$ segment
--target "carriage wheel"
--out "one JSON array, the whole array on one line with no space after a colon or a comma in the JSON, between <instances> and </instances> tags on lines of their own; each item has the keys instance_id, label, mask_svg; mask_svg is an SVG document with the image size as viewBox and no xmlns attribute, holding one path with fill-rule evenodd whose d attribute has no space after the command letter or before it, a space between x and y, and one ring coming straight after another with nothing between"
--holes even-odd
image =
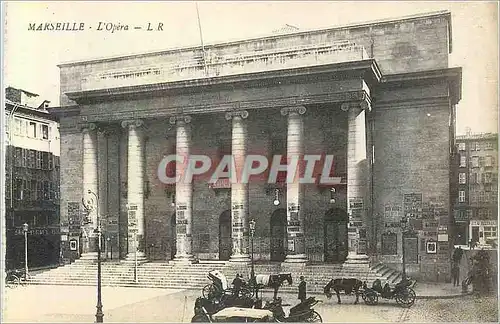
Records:
<instances>
[{"instance_id":1,"label":"carriage wheel","mask_svg":"<svg viewBox=\"0 0 500 324\"><path fill-rule=\"evenodd\" d=\"M216 287L212 284L209 284L205 286L202 291L202 296L205 298L210 299L215 295L216 291Z\"/></svg>"},{"instance_id":2,"label":"carriage wheel","mask_svg":"<svg viewBox=\"0 0 500 324\"><path fill-rule=\"evenodd\" d=\"M378 297L377 293L373 292L367 292L363 294L363 298L365 302L365 304L370 305L376 305L378 302Z\"/></svg>"},{"instance_id":3,"label":"carriage wheel","mask_svg":"<svg viewBox=\"0 0 500 324\"><path fill-rule=\"evenodd\" d=\"M15 275L13 274L11 274L7 277L6 282L6 286L10 288L14 288L20 285L21 283L21 279Z\"/></svg>"},{"instance_id":4,"label":"carriage wheel","mask_svg":"<svg viewBox=\"0 0 500 324\"><path fill-rule=\"evenodd\" d=\"M322 323L322 318L320 314L315 311L313 311L309 317L309 318L306 319L305 322L317 322Z\"/></svg>"},{"instance_id":5,"label":"carriage wheel","mask_svg":"<svg viewBox=\"0 0 500 324\"><path fill-rule=\"evenodd\" d=\"M209 318L205 315L201 314L198 314L194 316L193 317L191 320L192 324L194 322L211 322Z\"/></svg>"},{"instance_id":6,"label":"carriage wheel","mask_svg":"<svg viewBox=\"0 0 500 324\"><path fill-rule=\"evenodd\" d=\"M414 303L416 298L416 294L412 288L408 288L403 291L395 296L396 302L401 306L407 308L411 307Z\"/></svg>"}]
</instances>

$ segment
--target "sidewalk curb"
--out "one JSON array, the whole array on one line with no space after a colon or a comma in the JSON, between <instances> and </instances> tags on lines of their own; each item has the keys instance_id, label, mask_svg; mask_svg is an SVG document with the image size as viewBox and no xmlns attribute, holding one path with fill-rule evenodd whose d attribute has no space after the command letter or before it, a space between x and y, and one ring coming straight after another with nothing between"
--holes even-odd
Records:
<instances>
[{"instance_id":1,"label":"sidewalk curb","mask_svg":"<svg viewBox=\"0 0 500 324\"><path fill-rule=\"evenodd\" d=\"M440 295L422 296L417 294L416 299L430 300L435 299L450 299L463 297L468 296L473 294L473 292L469 292L465 293L449 295Z\"/></svg>"}]
</instances>

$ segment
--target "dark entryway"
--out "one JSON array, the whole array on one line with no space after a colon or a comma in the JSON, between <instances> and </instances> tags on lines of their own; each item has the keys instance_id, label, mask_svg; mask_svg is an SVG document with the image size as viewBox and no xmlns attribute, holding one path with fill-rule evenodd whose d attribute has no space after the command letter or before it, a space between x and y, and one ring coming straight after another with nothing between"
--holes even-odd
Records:
<instances>
[{"instance_id":1,"label":"dark entryway","mask_svg":"<svg viewBox=\"0 0 500 324\"><path fill-rule=\"evenodd\" d=\"M175 211L171 217L170 236L170 256L172 260L174 259L177 251L176 248L176 239L177 235L176 230L176 214Z\"/></svg>"},{"instance_id":2,"label":"dark entryway","mask_svg":"<svg viewBox=\"0 0 500 324\"><path fill-rule=\"evenodd\" d=\"M285 209L278 209L274 211L271 217L270 232L270 243L271 261L275 261L284 262L286 255L286 231L287 217Z\"/></svg>"},{"instance_id":3,"label":"dark entryway","mask_svg":"<svg viewBox=\"0 0 500 324\"><path fill-rule=\"evenodd\" d=\"M347 229L348 221L348 217L347 212L341 209L335 208L329 210L325 213L324 226L324 244L325 262L337 263L341 263L346 260L348 252L348 233Z\"/></svg>"},{"instance_id":4,"label":"dark entryway","mask_svg":"<svg viewBox=\"0 0 500 324\"><path fill-rule=\"evenodd\" d=\"M219 220L219 260L225 260L225 261L229 260L231 255L232 249L231 221L231 210L226 210L220 215Z\"/></svg>"}]
</instances>

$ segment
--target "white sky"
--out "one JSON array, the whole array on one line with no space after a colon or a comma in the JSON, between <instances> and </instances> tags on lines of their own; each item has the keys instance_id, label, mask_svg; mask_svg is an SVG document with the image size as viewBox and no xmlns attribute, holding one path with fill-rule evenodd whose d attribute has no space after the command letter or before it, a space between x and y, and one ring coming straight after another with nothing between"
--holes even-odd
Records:
<instances>
[{"instance_id":1,"label":"white sky","mask_svg":"<svg viewBox=\"0 0 500 324\"><path fill-rule=\"evenodd\" d=\"M59 106L59 70L56 65L63 62L166 49L173 47L200 44L195 2L134 2L130 1L102 2L46 2L17 2L7 2L5 16L5 64L4 85L17 87L40 94L43 99L51 100L51 106ZM477 1L471 2L445 1L435 2L413 1L361 2L328 1L318 2L281 1L273 2L218 2L200 1L199 6L204 42L208 43L230 39L238 39L268 34L288 23L303 29L319 28L448 9L452 13L453 43L453 52L450 57L450 67L459 66L463 68L463 98L458 107L457 131L460 135L469 126L473 132L497 132L498 118L498 5L496 1L486 2ZM163 22L164 32L126 31L112 33L95 31L95 27L82 32L35 32L27 30L29 22L84 22L86 26L97 26L99 21L135 25Z\"/></svg>"}]
</instances>

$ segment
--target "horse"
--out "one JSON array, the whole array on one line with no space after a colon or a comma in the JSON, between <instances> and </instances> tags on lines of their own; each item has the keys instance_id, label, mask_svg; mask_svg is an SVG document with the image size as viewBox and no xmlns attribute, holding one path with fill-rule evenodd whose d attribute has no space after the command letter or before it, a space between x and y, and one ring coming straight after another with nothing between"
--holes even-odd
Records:
<instances>
[{"instance_id":1,"label":"horse","mask_svg":"<svg viewBox=\"0 0 500 324\"><path fill-rule=\"evenodd\" d=\"M279 273L281 274L259 275L255 275L255 283L254 281L255 286L256 296L259 288L269 287L274 289L273 299L276 300L278 291L282 284L287 281L289 285L292 285L292 277L291 273Z\"/></svg>"},{"instance_id":2,"label":"horse","mask_svg":"<svg viewBox=\"0 0 500 324\"><path fill-rule=\"evenodd\" d=\"M359 300L359 289L363 287L363 283L361 280L353 278L339 278L333 279L324 287L324 292L329 300L333 294L329 291L332 289L335 291L338 299L338 304L341 304L341 301L339 292L343 289L346 294L351 294L352 291L354 291L356 295L356 299L354 304L357 304Z\"/></svg>"}]
</instances>

